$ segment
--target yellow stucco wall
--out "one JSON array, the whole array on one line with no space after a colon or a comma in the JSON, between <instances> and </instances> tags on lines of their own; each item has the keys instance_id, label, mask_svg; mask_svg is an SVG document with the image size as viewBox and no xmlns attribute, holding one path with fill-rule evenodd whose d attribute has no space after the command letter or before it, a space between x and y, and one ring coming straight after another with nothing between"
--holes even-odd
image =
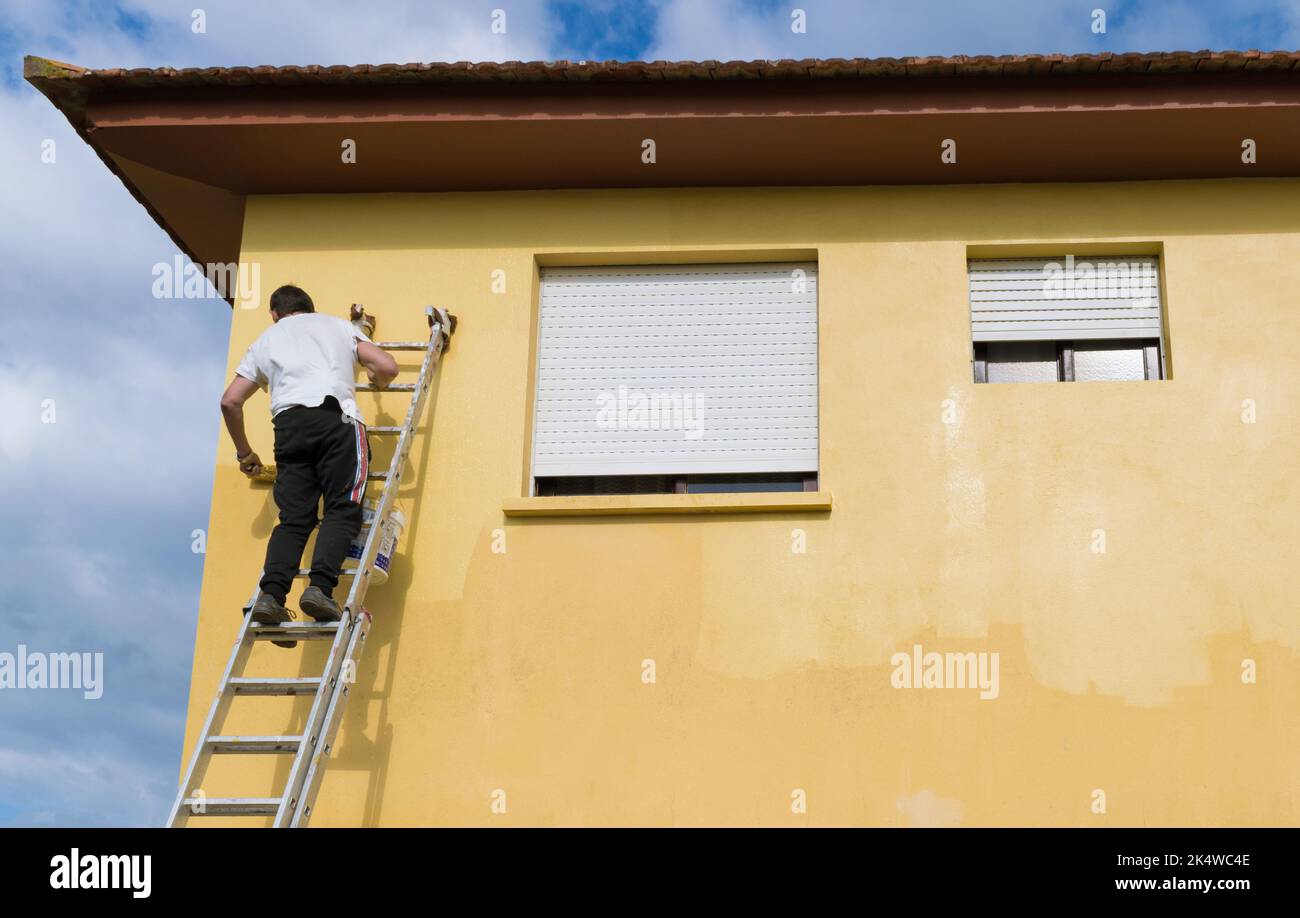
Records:
<instances>
[{"instance_id":1,"label":"yellow stucco wall","mask_svg":"<svg viewBox=\"0 0 1300 918\"><path fill-rule=\"evenodd\" d=\"M381 339L419 337L427 303L449 306L463 322L443 369L434 423L417 442L404 504L414 511L392 582L370 592L375 628L314 819L314 825L1224 825L1300 823L1300 621L1296 470L1300 433L1300 181L1260 180L1059 186L593 191L490 194L260 197L249 199L242 260L261 263L261 303L279 283L300 283L322 310L342 315L354 300L379 315ZM707 261L710 251L814 251L819 261L821 477L835 504L831 513L506 519L502 501L524 494L537 260L568 252L635 263L668 251ZM1165 382L975 386L971 380L965 265L969 246L1046 242L1063 253L1103 241L1108 251L1162 251L1172 379ZM218 458L186 744L193 743L259 567L274 513L269 491L242 478L223 433ZM1000 697L981 701L974 691L893 689L889 657L920 642L927 651L998 651ZM230 756L212 768L209 795L272 793L273 762ZM226 733L283 733L302 700L240 699ZM254 673L315 675L322 652L259 647ZM269 320L261 309L234 312L229 368ZM398 423L407 397L391 393L362 401L371 423ZM272 434L264 395L248 409L253 446L269 457ZM807 554L791 553L792 529L806 531ZM1257 661L1258 683L1242 684L1245 658ZM492 270L506 271L506 293L490 292ZM794 790L806 791L807 814L791 813ZM491 812L493 790L506 791L507 813ZM1092 813L1094 789L1106 791L1106 814ZM1255 400L1256 423L1242 423L1243 399ZM642 683L644 659L655 660L657 682ZM1105 529L1107 552L1093 553L1094 529ZM491 551L496 529L505 530L505 553Z\"/></svg>"}]
</instances>

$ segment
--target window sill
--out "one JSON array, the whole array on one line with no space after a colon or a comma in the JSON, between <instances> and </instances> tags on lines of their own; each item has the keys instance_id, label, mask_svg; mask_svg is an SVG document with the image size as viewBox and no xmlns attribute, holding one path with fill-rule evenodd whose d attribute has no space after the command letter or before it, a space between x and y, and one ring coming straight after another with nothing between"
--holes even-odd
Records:
<instances>
[{"instance_id":1,"label":"window sill","mask_svg":"<svg viewBox=\"0 0 1300 918\"><path fill-rule=\"evenodd\" d=\"M824 512L831 510L831 494L827 491L812 492L768 492L575 496L505 498L502 510L507 517L541 517L619 515L729 513L774 513Z\"/></svg>"}]
</instances>

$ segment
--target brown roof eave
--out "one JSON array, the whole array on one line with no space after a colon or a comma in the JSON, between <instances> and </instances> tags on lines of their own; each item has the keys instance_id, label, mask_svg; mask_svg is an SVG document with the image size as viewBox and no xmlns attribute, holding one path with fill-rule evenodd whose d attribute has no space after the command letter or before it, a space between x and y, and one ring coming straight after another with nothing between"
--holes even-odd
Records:
<instances>
[{"instance_id":1,"label":"brown roof eave","mask_svg":"<svg viewBox=\"0 0 1300 918\"><path fill-rule=\"evenodd\" d=\"M113 159L92 140L91 133L86 128L85 116L89 90L79 82L79 78L90 72L74 65L29 55L24 57L24 79L40 91L65 117L81 139L93 150L96 155L180 250L197 266L203 262L192 248L153 205L140 188L121 170ZM224 299L234 308L233 293Z\"/></svg>"}]
</instances>

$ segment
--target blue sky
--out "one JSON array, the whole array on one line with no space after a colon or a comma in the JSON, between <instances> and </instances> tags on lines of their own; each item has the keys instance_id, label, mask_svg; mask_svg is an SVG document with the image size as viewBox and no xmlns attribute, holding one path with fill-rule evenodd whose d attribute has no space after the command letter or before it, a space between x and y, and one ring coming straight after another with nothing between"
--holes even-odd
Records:
<instances>
[{"instance_id":1,"label":"blue sky","mask_svg":"<svg viewBox=\"0 0 1300 918\"><path fill-rule=\"evenodd\" d=\"M1125 0L1003 0L987 4L956 0L742 2L738 0L557 0L553 2L342 2L206 0L0 0L0 202L8 218L0 232L7 333L0 341L0 468L7 497L0 507L0 549L9 583L0 596L0 651L99 651L105 655L105 695L92 702L71 691L0 690L0 825L156 825L162 820L177 778L203 557L191 551L192 531L207 525L211 481L218 434L230 308L220 300L157 300L151 294L153 264L172 261L174 246L46 101L20 79L22 54L33 53L92 67L181 66L533 59L706 59L1300 47L1300 0ZM788 27L793 7L807 11L807 34L796 35ZM489 17L496 7L507 11L507 34L491 34ZM199 7L207 13L207 34L191 33L190 12ZM1107 10L1107 34L1092 34L1092 9ZM42 142L55 141L56 161L42 163ZM42 407L53 399L55 423L42 423Z\"/></svg>"}]
</instances>

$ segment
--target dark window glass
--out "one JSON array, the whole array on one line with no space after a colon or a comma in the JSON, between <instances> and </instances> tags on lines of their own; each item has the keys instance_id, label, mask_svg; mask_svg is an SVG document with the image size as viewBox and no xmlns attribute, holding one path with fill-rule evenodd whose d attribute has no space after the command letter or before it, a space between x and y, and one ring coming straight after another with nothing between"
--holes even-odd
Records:
<instances>
[{"instance_id":1,"label":"dark window glass","mask_svg":"<svg viewBox=\"0 0 1300 918\"><path fill-rule=\"evenodd\" d=\"M687 493L767 492L782 491L804 491L805 474L801 473L784 474L734 475L708 475L688 476L686 487Z\"/></svg>"},{"instance_id":2,"label":"dark window glass","mask_svg":"<svg viewBox=\"0 0 1300 918\"><path fill-rule=\"evenodd\" d=\"M816 490L817 477L815 473L758 473L726 475L664 475L540 477L536 479L536 496L577 496L682 493L730 493Z\"/></svg>"},{"instance_id":3,"label":"dark window glass","mask_svg":"<svg viewBox=\"0 0 1300 918\"><path fill-rule=\"evenodd\" d=\"M675 480L673 476L653 475L632 476L575 476L539 478L537 493L544 496L575 496L674 493Z\"/></svg>"}]
</instances>

